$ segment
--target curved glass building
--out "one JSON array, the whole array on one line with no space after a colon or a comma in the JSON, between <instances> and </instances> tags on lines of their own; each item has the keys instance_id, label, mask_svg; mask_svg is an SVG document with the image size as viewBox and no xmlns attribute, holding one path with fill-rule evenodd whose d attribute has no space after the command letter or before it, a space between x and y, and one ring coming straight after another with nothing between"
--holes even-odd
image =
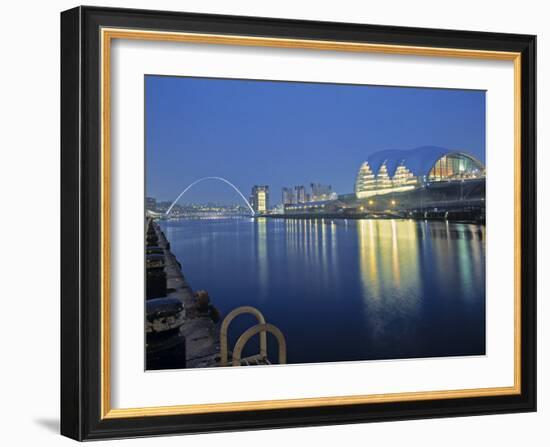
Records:
<instances>
[{"instance_id":1,"label":"curved glass building","mask_svg":"<svg viewBox=\"0 0 550 447\"><path fill-rule=\"evenodd\" d=\"M355 193L358 199L394 192L408 191L423 186L427 183L460 181L485 177L485 167L479 160L466 153L449 150L441 147L427 146L409 150L386 150L374 153L362 164L357 175L355 185Z\"/></svg>"}]
</instances>

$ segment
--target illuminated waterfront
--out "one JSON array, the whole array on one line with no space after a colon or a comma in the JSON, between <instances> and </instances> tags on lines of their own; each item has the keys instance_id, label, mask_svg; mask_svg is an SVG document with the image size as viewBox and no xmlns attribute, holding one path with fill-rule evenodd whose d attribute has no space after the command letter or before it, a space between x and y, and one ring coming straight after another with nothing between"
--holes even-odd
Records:
<instances>
[{"instance_id":1,"label":"illuminated waterfront","mask_svg":"<svg viewBox=\"0 0 550 447\"><path fill-rule=\"evenodd\" d=\"M267 319L282 330L287 340L289 363L294 363L485 354L485 226L434 221L392 220L264 219L235 218L208 220L186 219L165 221L161 223L174 253L182 264L183 272L193 289L206 289L223 315L241 304L259 308ZM244 319L235 321L230 334L230 344L252 321ZM251 342L250 351L256 349Z\"/></svg>"}]
</instances>

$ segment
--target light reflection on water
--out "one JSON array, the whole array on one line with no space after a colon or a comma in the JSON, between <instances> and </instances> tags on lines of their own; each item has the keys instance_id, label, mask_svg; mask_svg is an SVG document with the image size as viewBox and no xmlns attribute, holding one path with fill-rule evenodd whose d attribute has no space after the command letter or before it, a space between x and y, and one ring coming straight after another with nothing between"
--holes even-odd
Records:
<instances>
[{"instance_id":1,"label":"light reflection on water","mask_svg":"<svg viewBox=\"0 0 550 447\"><path fill-rule=\"evenodd\" d=\"M214 303L224 315L239 305L251 305L260 309L268 321L279 327L287 339L289 363L485 354L485 226L408 220L252 219L210 220L189 220L162 222L175 254L182 263L184 272L193 289L208 289ZM251 322L245 319L232 325L231 344Z\"/></svg>"}]
</instances>

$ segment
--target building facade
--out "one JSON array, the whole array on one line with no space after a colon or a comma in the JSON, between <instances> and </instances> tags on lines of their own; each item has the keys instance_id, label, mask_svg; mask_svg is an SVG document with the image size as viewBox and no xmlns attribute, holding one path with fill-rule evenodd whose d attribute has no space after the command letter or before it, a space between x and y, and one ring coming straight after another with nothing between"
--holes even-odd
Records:
<instances>
[{"instance_id":1,"label":"building facade","mask_svg":"<svg viewBox=\"0 0 550 447\"><path fill-rule=\"evenodd\" d=\"M269 209L269 186L265 185L254 185L251 194L250 199L250 203L252 207L256 213L266 213Z\"/></svg>"},{"instance_id":2,"label":"building facade","mask_svg":"<svg viewBox=\"0 0 550 447\"><path fill-rule=\"evenodd\" d=\"M311 195L310 202L316 202L330 200L334 198L334 196L331 185L326 185L318 183L311 183Z\"/></svg>"},{"instance_id":3,"label":"building facade","mask_svg":"<svg viewBox=\"0 0 550 447\"><path fill-rule=\"evenodd\" d=\"M282 202L283 206L296 203L293 189L290 187L283 187L282 190Z\"/></svg>"},{"instance_id":4,"label":"building facade","mask_svg":"<svg viewBox=\"0 0 550 447\"><path fill-rule=\"evenodd\" d=\"M296 202L294 203L305 203L307 199L306 198L306 190L305 186L299 185L294 187Z\"/></svg>"},{"instance_id":5,"label":"building facade","mask_svg":"<svg viewBox=\"0 0 550 447\"><path fill-rule=\"evenodd\" d=\"M486 174L485 166L478 160L467 153L454 151L439 147L428 146L410 150L389 150L377 152L368 157L366 161L361 165L356 178L355 187L356 198L364 198L396 192L403 192L416 189L431 183L461 181L484 178Z\"/></svg>"}]
</instances>

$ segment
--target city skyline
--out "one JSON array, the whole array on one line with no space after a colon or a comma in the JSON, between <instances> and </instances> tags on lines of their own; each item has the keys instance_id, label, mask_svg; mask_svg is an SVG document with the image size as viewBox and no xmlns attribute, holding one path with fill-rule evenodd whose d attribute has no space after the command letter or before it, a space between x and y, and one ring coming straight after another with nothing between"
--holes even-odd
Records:
<instances>
[{"instance_id":1,"label":"city skyline","mask_svg":"<svg viewBox=\"0 0 550 447\"><path fill-rule=\"evenodd\" d=\"M369 155L382 149L407 149L427 144L466 150L485 162L485 91L347 85L151 76L146 76L146 132L147 194L161 201L175 199L181 190L200 177L216 175L226 177L246 195L254 185L269 185L272 192L270 207L281 203L282 188L316 183L332 185L334 191L340 194L353 192L356 171ZM199 187L194 188L181 200L185 203L235 203L239 200L235 192L218 182L205 182Z\"/></svg>"},{"instance_id":2,"label":"city skyline","mask_svg":"<svg viewBox=\"0 0 550 447\"><path fill-rule=\"evenodd\" d=\"M456 90L146 76L146 233L145 237L147 369L167 369L310 363L486 355L485 244L486 237L485 92ZM231 325L233 334L225 331L230 320L241 312L252 312L260 323L252 327L241 319ZM253 332L272 331L277 337L260 337L259 348L243 342Z\"/></svg>"}]
</instances>

